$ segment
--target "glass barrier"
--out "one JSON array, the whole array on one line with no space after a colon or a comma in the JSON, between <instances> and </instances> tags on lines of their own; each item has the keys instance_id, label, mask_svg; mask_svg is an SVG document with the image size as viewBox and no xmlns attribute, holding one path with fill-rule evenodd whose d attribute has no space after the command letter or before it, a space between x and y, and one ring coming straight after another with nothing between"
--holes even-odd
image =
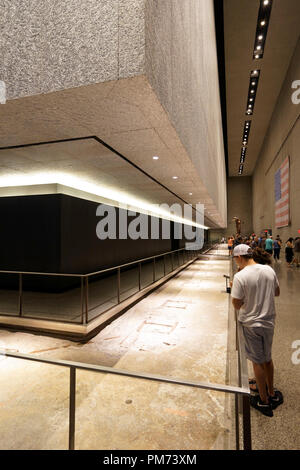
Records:
<instances>
[{"instance_id":1,"label":"glass barrier","mask_svg":"<svg viewBox=\"0 0 300 470\"><path fill-rule=\"evenodd\" d=\"M162 257L158 258L155 258L155 279L156 281L164 277L164 258Z\"/></svg>"},{"instance_id":2,"label":"glass barrier","mask_svg":"<svg viewBox=\"0 0 300 470\"><path fill-rule=\"evenodd\" d=\"M120 269L120 302L121 302L139 291L139 264L134 264L136 265L131 265Z\"/></svg>"},{"instance_id":3,"label":"glass barrier","mask_svg":"<svg viewBox=\"0 0 300 470\"><path fill-rule=\"evenodd\" d=\"M184 263L184 253L185 252L182 251L178 252L179 261L179 265L182 266Z\"/></svg>"},{"instance_id":4,"label":"glass barrier","mask_svg":"<svg viewBox=\"0 0 300 470\"><path fill-rule=\"evenodd\" d=\"M153 260L148 260L150 261L145 261L141 263L141 289L142 289L148 286L153 283Z\"/></svg>"},{"instance_id":5,"label":"glass barrier","mask_svg":"<svg viewBox=\"0 0 300 470\"><path fill-rule=\"evenodd\" d=\"M0 275L0 315L19 315L20 309L19 278L19 274L14 274L4 273Z\"/></svg>"},{"instance_id":6,"label":"glass barrier","mask_svg":"<svg viewBox=\"0 0 300 470\"><path fill-rule=\"evenodd\" d=\"M81 284L81 278L65 276L53 276L30 274L22 274L22 316L26 317L43 319L76 323L81 323L82 319L82 306L83 302Z\"/></svg>"},{"instance_id":7,"label":"glass barrier","mask_svg":"<svg viewBox=\"0 0 300 470\"><path fill-rule=\"evenodd\" d=\"M173 268L174 270L178 268L179 267L178 252L174 252L173 254L172 252L173 262Z\"/></svg>"},{"instance_id":8,"label":"glass barrier","mask_svg":"<svg viewBox=\"0 0 300 470\"><path fill-rule=\"evenodd\" d=\"M118 269L111 272L88 276L88 288L86 288L86 277L56 276L33 274L17 274L0 273L1 286L0 293L0 315L22 315L28 317L70 322L81 323L86 319L87 304L89 312L88 320L90 320L149 285L156 280L160 279L194 258L198 254L186 249L155 258L155 263L152 259L120 268L120 277L118 277Z\"/></svg>"},{"instance_id":9,"label":"glass barrier","mask_svg":"<svg viewBox=\"0 0 300 470\"><path fill-rule=\"evenodd\" d=\"M170 254L166 255L165 256L165 260L166 274L168 274L173 271L172 264L172 255Z\"/></svg>"},{"instance_id":10,"label":"glass barrier","mask_svg":"<svg viewBox=\"0 0 300 470\"><path fill-rule=\"evenodd\" d=\"M75 436L75 449L80 450L137 450L141 449L156 450L181 449L214 450L235 449L234 415L230 414L232 409L228 407L232 400L228 393L199 389L192 387L121 376L78 370L77 375L76 419Z\"/></svg>"},{"instance_id":11,"label":"glass barrier","mask_svg":"<svg viewBox=\"0 0 300 470\"><path fill-rule=\"evenodd\" d=\"M118 304L118 274L117 270L113 270L105 273L88 276L88 322L104 312Z\"/></svg>"},{"instance_id":12,"label":"glass barrier","mask_svg":"<svg viewBox=\"0 0 300 470\"><path fill-rule=\"evenodd\" d=\"M156 450L180 449L185 450L235 450L237 445L243 449L242 435L245 430L243 420L243 409L240 405L241 401L236 394L225 391L205 390L193 386L167 383L162 380L152 380L77 369L74 375L75 407L75 413L70 423L70 367L0 356L1 419L0 424L0 450L66 450L73 439L69 440L70 424L75 427L74 446L75 450L137 450L141 449ZM187 464L194 461L186 460Z\"/></svg>"},{"instance_id":13,"label":"glass barrier","mask_svg":"<svg viewBox=\"0 0 300 470\"><path fill-rule=\"evenodd\" d=\"M69 368L6 357L0 357L0 388L1 392L0 427L0 450L68 450L69 428Z\"/></svg>"}]
</instances>

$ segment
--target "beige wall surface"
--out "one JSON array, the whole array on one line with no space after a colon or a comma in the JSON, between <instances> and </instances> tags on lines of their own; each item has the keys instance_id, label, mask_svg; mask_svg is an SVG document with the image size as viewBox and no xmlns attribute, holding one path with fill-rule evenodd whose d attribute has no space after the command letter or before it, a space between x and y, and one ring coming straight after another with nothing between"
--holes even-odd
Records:
<instances>
[{"instance_id":1,"label":"beige wall surface","mask_svg":"<svg viewBox=\"0 0 300 470\"><path fill-rule=\"evenodd\" d=\"M146 22L146 61L145 65L147 77L169 117L199 174L206 186L223 219L223 227L227 225L226 210L226 176L220 103L217 56L214 17L214 8L212 0L147 0L145 16Z\"/></svg>"},{"instance_id":2,"label":"beige wall surface","mask_svg":"<svg viewBox=\"0 0 300 470\"><path fill-rule=\"evenodd\" d=\"M238 217L241 221L241 236L247 236L253 233L252 212L252 177L247 176L243 177L229 177L227 180L227 209L228 225L226 229L222 230L209 230L210 240L220 240L223 236L227 237L236 235L236 224L232 217Z\"/></svg>"},{"instance_id":3,"label":"beige wall surface","mask_svg":"<svg viewBox=\"0 0 300 470\"><path fill-rule=\"evenodd\" d=\"M279 234L284 241L290 236L296 237L300 228L300 121L300 104L296 104L292 102L292 95L296 90L292 88L293 81L300 80L300 38L298 43L279 97L271 119L269 127L255 170L253 177L253 214L254 230L258 233L266 228L272 228L274 235ZM287 227L275 229L275 174L287 156L290 158L290 225Z\"/></svg>"},{"instance_id":4,"label":"beige wall surface","mask_svg":"<svg viewBox=\"0 0 300 470\"><path fill-rule=\"evenodd\" d=\"M241 221L241 235L244 236L250 235L253 231L252 216L252 177L231 177L227 179L228 189L228 226L226 232L225 231L226 236L235 235L236 233L236 224L232 217L238 217Z\"/></svg>"}]
</instances>

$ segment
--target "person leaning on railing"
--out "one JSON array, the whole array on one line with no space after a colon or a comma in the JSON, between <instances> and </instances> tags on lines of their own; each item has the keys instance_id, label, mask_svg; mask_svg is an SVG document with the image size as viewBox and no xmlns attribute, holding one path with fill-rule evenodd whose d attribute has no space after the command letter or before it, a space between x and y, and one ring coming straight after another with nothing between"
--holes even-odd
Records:
<instances>
[{"instance_id":1,"label":"person leaning on railing","mask_svg":"<svg viewBox=\"0 0 300 470\"><path fill-rule=\"evenodd\" d=\"M273 384L274 368L272 357L272 346L276 314L274 297L280 295L280 290L278 280L274 270L269 264L271 256L261 250L256 249L255 253L247 244L240 244L234 248L233 253L234 260L239 268L239 272L235 274L231 293L233 306L238 312L238 320L242 326L247 358L252 362L255 379L249 379L250 388L255 395L250 396L250 405L265 415L271 417L274 409L284 401L281 391L275 389Z\"/></svg>"}]
</instances>

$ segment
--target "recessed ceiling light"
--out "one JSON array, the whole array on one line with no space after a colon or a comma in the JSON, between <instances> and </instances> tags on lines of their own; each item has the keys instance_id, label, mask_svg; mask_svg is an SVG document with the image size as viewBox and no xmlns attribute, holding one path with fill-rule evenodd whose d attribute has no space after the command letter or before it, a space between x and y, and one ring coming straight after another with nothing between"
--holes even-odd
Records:
<instances>
[{"instance_id":1,"label":"recessed ceiling light","mask_svg":"<svg viewBox=\"0 0 300 470\"><path fill-rule=\"evenodd\" d=\"M269 0L264 0L264 5L268 5L269 4Z\"/></svg>"},{"instance_id":2,"label":"recessed ceiling light","mask_svg":"<svg viewBox=\"0 0 300 470\"><path fill-rule=\"evenodd\" d=\"M176 176L171 177L174 179L178 179L178 177Z\"/></svg>"},{"instance_id":3,"label":"recessed ceiling light","mask_svg":"<svg viewBox=\"0 0 300 470\"><path fill-rule=\"evenodd\" d=\"M261 46L259 44L257 47L257 50L261 50Z\"/></svg>"},{"instance_id":4,"label":"recessed ceiling light","mask_svg":"<svg viewBox=\"0 0 300 470\"><path fill-rule=\"evenodd\" d=\"M259 55L255 55L255 58L258 59L259 59L260 56Z\"/></svg>"},{"instance_id":5,"label":"recessed ceiling light","mask_svg":"<svg viewBox=\"0 0 300 470\"><path fill-rule=\"evenodd\" d=\"M154 160L158 160L160 158L157 156L153 156L153 157Z\"/></svg>"},{"instance_id":6,"label":"recessed ceiling light","mask_svg":"<svg viewBox=\"0 0 300 470\"><path fill-rule=\"evenodd\" d=\"M256 90L251 90L252 95L255 91Z\"/></svg>"},{"instance_id":7,"label":"recessed ceiling light","mask_svg":"<svg viewBox=\"0 0 300 470\"><path fill-rule=\"evenodd\" d=\"M265 20L261 21L260 25L261 24L263 27L266 23L266 22Z\"/></svg>"},{"instance_id":8,"label":"recessed ceiling light","mask_svg":"<svg viewBox=\"0 0 300 470\"><path fill-rule=\"evenodd\" d=\"M192 194L193 193L189 193L190 197Z\"/></svg>"},{"instance_id":9,"label":"recessed ceiling light","mask_svg":"<svg viewBox=\"0 0 300 470\"><path fill-rule=\"evenodd\" d=\"M258 36L258 40L262 40L263 39L263 35L259 35L261 36Z\"/></svg>"},{"instance_id":10,"label":"recessed ceiling light","mask_svg":"<svg viewBox=\"0 0 300 470\"><path fill-rule=\"evenodd\" d=\"M253 98L250 98L251 103L253 100Z\"/></svg>"}]
</instances>

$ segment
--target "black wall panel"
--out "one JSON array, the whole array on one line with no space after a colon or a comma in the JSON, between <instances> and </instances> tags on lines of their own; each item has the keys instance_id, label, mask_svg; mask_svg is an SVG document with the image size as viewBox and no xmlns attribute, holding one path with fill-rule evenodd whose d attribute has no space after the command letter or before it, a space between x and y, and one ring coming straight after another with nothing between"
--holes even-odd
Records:
<instances>
[{"instance_id":1,"label":"black wall panel","mask_svg":"<svg viewBox=\"0 0 300 470\"><path fill-rule=\"evenodd\" d=\"M72 273L83 274L99 270L184 247L184 240L174 240L174 223L171 224L171 238L154 240L150 239L150 218L149 222L149 239L101 240L97 237L96 228L100 218L96 214L98 203L60 194L44 195L4 197L0 198L1 225L0 230L0 270L39 272ZM24 276L23 283L24 290L61 290L70 285L70 277L66 283L64 279ZM0 286L16 288L17 276L10 276L0 275ZM116 208L117 221L120 209ZM128 216L128 223L135 218Z\"/></svg>"},{"instance_id":2,"label":"black wall panel","mask_svg":"<svg viewBox=\"0 0 300 470\"><path fill-rule=\"evenodd\" d=\"M114 266L172 250L172 242L170 239L166 240L142 240L144 239L133 240L129 238L125 240L118 239L114 240L109 239L101 240L97 237L96 230L100 217L96 216L96 210L99 204L97 203L67 196L62 196L61 217L61 271L69 273L87 273ZM119 221L119 210L124 210L116 208L116 220ZM129 224L134 217L128 217ZM149 225L149 236L150 234L150 222ZM117 234L118 232L118 222L117 224Z\"/></svg>"},{"instance_id":3,"label":"black wall panel","mask_svg":"<svg viewBox=\"0 0 300 470\"><path fill-rule=\"evenodd\" d=\"M0 232L0 270L6 270L33 271L48 272L58 272L60 268L60 195L38 195L32 196L0 197L0 215L1 219Z\"/></svg>"}]
</instances>

